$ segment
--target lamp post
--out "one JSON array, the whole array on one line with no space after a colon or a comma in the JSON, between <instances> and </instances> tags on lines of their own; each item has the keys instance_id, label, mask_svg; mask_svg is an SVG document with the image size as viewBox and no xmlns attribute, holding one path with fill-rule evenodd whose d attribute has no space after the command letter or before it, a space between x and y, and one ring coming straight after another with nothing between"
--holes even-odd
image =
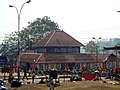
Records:
<instances>
[{"instance_id":1,"label":"lamp post","mask_svg":"<svg viewBox=\"0 0 120 90\"><path fill-rule=\"evenodd\" d=\"M97 40L94 36L93 38L95 41L97 45L96 50L96 65L98 69L98 42L101 38L100 36Z\"/></svg>"},{"instance_id":2,"label":"lamp post","mask_svg":"<svg viewBox=\"0 0 120 90\"><path fill-rule=\"evenodd\" d=\"M119 63L117 57L116 60L116 68L119 68ZM116 57L118 56L117 53L118 53L117 44L116 46ZM116 11L119 13L120 13L120 11Z\"/></svg>"},{"instance_id":3,"label":"lamp post","mask_svg":"<svg viewBox=\"0 0 120 90\"><path fill-rule=\"evenodd\" d=\"M19 56L20 52L19 54L20 48L20 40L19 42L20 35L19 37L20 31L20 17L23 6L27 3L30 3L32 1L30 0L29 0L24 3L22 5L20 9L20 11L18 11L17 7L13 5L9 5L9 7L14 7L16 9L18 17L18 47L17 45L18 53L18 57L17 61L18 65L18 82L20 79L20 54Z\"/></svg>"}]
</instances>

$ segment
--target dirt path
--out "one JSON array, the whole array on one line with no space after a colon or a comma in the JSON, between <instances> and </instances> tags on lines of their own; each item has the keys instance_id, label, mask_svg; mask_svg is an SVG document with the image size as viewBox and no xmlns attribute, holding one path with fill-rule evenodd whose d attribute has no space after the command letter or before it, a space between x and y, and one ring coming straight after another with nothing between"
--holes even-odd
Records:
<instances>
[{"instance_id":1,"label":"dirt path","mask_svg":"<svg viewBox=\"0 0 120 90\"><path fill-rule=\"evenodd\" d=\"M55 87L55 90L120 90L120 85L115 85L104 83L99 82L101 81L79 81L77 82L65 82L61 83L61 85L57 87ZM23 85L20 87L15 90L49 90L49 86L48 88L45 84L29 84L27 85ZM12 90L10 87L9 90Z\"/></svg>"},{"instance_id":2,"label":"dirt path","mask_svg":"<svg viewBox=\"0 0 120 90\"><path fill-rule=\"evenodd\" d=\"M114 85L98 82L100 81L80 81L82 82L77 82L67 83L63 83L63 85L61 85L61 89L58 88L60 87L56 87L56 90L120 90L120 85Z\"/></svg>"}]
</instances>

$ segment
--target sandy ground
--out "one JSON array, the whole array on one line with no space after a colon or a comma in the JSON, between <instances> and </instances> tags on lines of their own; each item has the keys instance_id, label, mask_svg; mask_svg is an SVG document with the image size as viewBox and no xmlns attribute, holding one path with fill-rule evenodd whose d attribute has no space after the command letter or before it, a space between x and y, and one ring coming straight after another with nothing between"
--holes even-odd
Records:
<instances>
[{"instance_id":1,"label":"sandy ground","mask_svg":"<svg viewBox=\"0 0 120 90\"><path fill-rule=\"evenodd\" d=\"M60 85L60 86L55 87L55 90L120 90L120 83L119 85L115 85L101 82L102 81L78 81L74 82L62 82ZM25 84L20 87L15 89L16 90L49 90L49 86L48 88L46 84ZM14 89L9 87L11 86L8 85L6 86L10 89L8 90L12 90Z\"/></svg>"},{"instance_id":2,"label":"sandy ground","mask_svg":"<svg viewBox=\"0 0 120 90\"><path fill-rule=\"evenodd\" d=\"M100 81L81 81L79 82L65 83L65 85L62 85L64 86L60 89L65 90L120 90L120 85L118 86L108 84L99 82ZM57 90L59 90L58 88Z\"/></svg>"},{"instance_id":3,"label":"sandy ground","mask_svg":"<svg viewBox=\"0 0 120 90\"><path fill-rule=\"evenodd\" d=\"M116 85L109 83L104 83L101 81L88 81L82 80L84 81L69 82L66 80L65 82L61 82L60 85L60 86L55 87L55 90L120 90L120 84ZM5 86L7 86L9 90L14 90L12 89L19 90L49 90L49 87L45 84L22 84L22 86L17 88L12 88L11 89L10 84L7 83ZM37 83L38 80L39 79L35 80ZM2 75L0 74L0 76L4 76Z\"/></svg>"}]
</instances>

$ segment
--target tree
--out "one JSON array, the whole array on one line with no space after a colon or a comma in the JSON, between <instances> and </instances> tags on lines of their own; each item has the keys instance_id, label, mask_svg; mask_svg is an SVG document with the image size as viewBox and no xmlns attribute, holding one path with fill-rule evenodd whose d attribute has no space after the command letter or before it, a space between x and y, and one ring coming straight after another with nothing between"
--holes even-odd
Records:
<instances>
[{"instance_id":1,"label":"tree","mask_svg":"<svg viewBox=\"0 0 120 90\"><path fill-rule=\"evenodd\" d=\"M93 41L89 41L85 47L85 52L92 53L98 52L97 51L99 47L99 45Z\"/></svg>"},{"instance_id":2,"label":"tree","mask_svg":"<svg viewBox=\"0 0 120 90\"><path fill-rule=\"evenodd\" d=\"M31 48L31 45L35 44L38 40L40 40L50 33L51 31L55 30L59 30L59 28L58 24L53 21L51 21L50 17L45 16L41 19L42 18L38 18L32 22L29 22L29 26L28 24L27 28L25 28L21 31L20 36L21 41L20 45L21 43L20 47L21 45L20 49L23 50L27 50Z\"/></svg>"},{"instance_id":3,"label":"tree","mask_svg":"<svg viewBox=\"0 0 120 90\"><path fill-rule=\"evenodd\" d=\"M19 32L19 38L18 36L18 32L13 32L9 35L4 38L6 39L4 39L2 44L0 46L1 46L0 53L3 55L9 56L7 57L12 60L16 58L17 58L18 52L17 54L18 48L17 50L18 46L18 37L20 42L20 43L19 47L20 45L20 50L22 51L26 50L31 49L31 46L37 42L37 41L42 39L43 38L49 33L54 30L60 30L58 24L51 20L50 17L46 16L45 16L41 19L42 18L38 18L32 22L29 22L29 25L25 28Z\"/></svg>"}]
</instances>

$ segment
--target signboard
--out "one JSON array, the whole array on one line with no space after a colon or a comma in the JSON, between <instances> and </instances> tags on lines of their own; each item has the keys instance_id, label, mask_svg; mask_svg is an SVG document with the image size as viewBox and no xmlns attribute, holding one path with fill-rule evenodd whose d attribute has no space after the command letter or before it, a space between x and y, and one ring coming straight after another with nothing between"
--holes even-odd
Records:
<instances>
[{"instance_id":1,"label":"signboard","mask_svg":"<svg viewBox=\"0 0 120 90\"><path fill-rule=\"evenodd\" d=\"M50 47L41 47L37 48L37 52L40 53L80 53L80 47L76 46L54 46Z\"/></svg>"},{"instance_id":2,"label":"signboard","mask_svg":"<svg viewBox=\"0 0 120 90\"><path fill-rule=\"evenodd\" d=\"M0 64L7 64L8 60L6 57L7 56L0 56Z\"/></svg>"}]
</instances>

